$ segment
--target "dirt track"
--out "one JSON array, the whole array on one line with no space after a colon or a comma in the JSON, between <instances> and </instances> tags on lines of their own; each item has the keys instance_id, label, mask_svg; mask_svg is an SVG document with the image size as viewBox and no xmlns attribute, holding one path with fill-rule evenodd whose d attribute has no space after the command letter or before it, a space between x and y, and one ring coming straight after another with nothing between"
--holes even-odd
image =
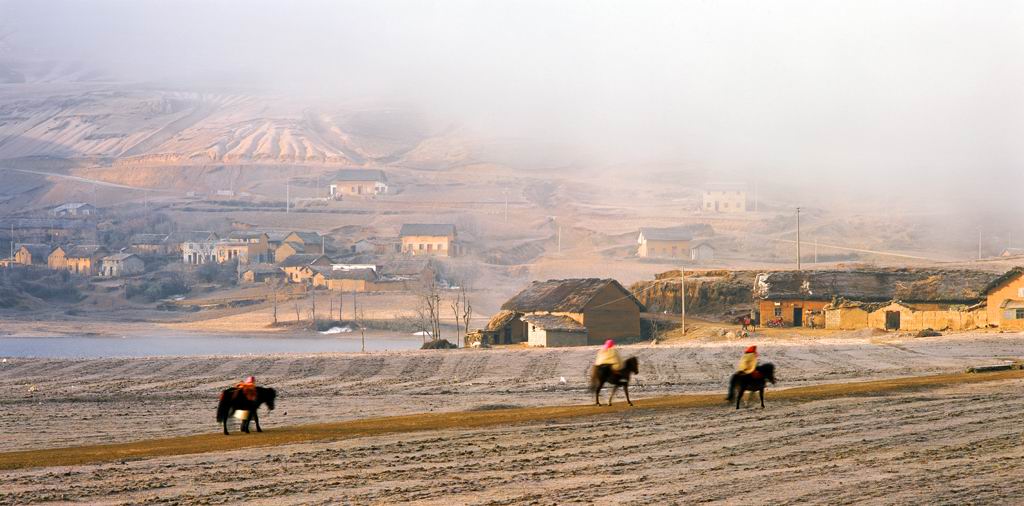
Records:
<instances>
[{"instance_id":1,"label":"dirt track","mask_svg":"<svg viewBox=\"0 0 1024 506\"><path fill-rule=\"evenodd\" d=\"M1024 457L1019 420L1024 404L1019 392L1024 380L991 380L909 393L862 392L852 397L804 401L773 399L769 409L733 410L720 407L679 410L622 410L594 417L364 437L329 443L322 442L96 465L1 472L0 504L36 501L83 501L95 504L148 503L222 504L227 503L281 504L382 503L413 502L440 504L692 503L696 502L797 504L802 503L834 504L861 501L880 503L1008 503L1024 496Z\"/></svg>"}]
</instances>

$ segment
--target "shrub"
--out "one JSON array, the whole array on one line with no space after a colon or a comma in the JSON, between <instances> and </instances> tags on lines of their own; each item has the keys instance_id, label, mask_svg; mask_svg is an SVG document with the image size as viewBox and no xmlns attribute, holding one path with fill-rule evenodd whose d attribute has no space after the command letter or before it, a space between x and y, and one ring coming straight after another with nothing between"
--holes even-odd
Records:
<instances>
[{"instance_id":1,"label":"shrub","mask_svg":"<svg viewBox=\"0 0 1024 506\"><path fill-rule=\"evenodd\" d=\"M425 343L420 348L424 350L433 349L456 349L457 345L454 344L445 339L439 339L437 340L432 340Z\"/></svg>"}]
</instances>

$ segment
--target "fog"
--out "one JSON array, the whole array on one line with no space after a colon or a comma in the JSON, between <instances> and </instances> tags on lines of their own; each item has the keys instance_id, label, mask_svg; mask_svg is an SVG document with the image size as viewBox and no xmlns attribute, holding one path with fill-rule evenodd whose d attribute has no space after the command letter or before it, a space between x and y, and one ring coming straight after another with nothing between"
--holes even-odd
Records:
<instances>
[{"instance_id":1,"label":"fog","mask_svg":"<svg viewBox=\"0 0 1024 506\"><path fill-rule=\"evenodd\" d=\"M668 2L290 1L68 1L0 2L0 21L7 36L5 57L75 60L128 80L197 89L228 86L327 101L376 100L411 104L440 124L455 123L480 136L564 145L573 161L583 166L670 163L712 179L757 181L766 187L793 188L794 199L853 194L875 197L926 196L951 209L1024 213L1019 194L1024 184L1024 7L1016 1L967 2L911 1Z\"/></svg>"}]
</instances>

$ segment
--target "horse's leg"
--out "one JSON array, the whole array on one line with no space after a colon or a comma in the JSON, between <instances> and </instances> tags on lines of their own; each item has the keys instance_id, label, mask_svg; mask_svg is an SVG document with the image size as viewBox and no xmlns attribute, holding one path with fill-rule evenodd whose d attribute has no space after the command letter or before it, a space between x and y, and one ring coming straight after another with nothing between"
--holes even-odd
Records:
<instances>
[{"instance_id":1,"label":"horse's leg","mask_svg":"<svg viewBox=\"0 0 1024 506\"><path fill-rule=\"evenodd\" d=\"M764 400L764 388L761 388L759 391L760 400L762 409L766 408L765 407Z\"/></svg>"},{"instance_id":2,"label":"horse's leg","mask_svg":"<svg viewBox=\"0 0 1024 506\"><path fill-rule=\"evenodd\" d=\"M223 423L223 431L224 435L229 435L228 426L228 421L230 417L230 416L224 418Z\"/></svg>"},{"instance_id":3,"label":"horse's leg","mask_svg":"<svg viewBox=\"0 0 1024 506\"><path fill-rule=\"evenodd\" d=\"M597 387L595 390L595 402L597 406L601 406L600 399L600 392L603 387L604 381L599 379Z\"/></svg>"},{"instance_id":4,"label":"horse's leg","mask_svg":"<svg viewBox=\"0 0 1024 506\"><path fill-rule=\"evenodd\" d=\"M737 387L736 405L736 409L739 410L742 399L743 398L744 390L742 386Z\"/></svg>"},{"instance_id":5,"label":"horse's leg","mask_svg":"<svg viewBox=\"0 0 1024 506\"><path fill-rule=\"evenodd\" d=\"M253 410L252 413L252 419L255 423L257 433L258 432L262 432L259 422L257 410Z\"/></svg>"},{"instance_id":6,"label":"horse's leg","mask_svg":"<svg viewBox=\"0 0 1024 506\"><path fill-rule=\"evenodd\" d=\"M608 406L611 406L615 393L616 393L619 386L617 383L613 383L613 388L610 394L608 402Z\"/></svg>"},{"instance_id":7,"label":"horse's leg","mask_svg":"<svg viewBox=\"0 0 1024 506\"><path fill-rule=\"evenodd\" d=\"M630 399L628 391L628 388L629 382L625 383L623 387L627 401L628 405L633 406L633 404Z\"/></svg>"}]
</instances>

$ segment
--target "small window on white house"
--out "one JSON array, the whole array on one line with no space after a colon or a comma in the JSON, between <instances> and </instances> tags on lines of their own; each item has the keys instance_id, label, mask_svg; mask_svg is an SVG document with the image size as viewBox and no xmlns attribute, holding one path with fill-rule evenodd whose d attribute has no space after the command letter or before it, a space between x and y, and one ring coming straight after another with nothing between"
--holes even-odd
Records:
<instances>
[{"instance_id":1,"label":"small window on white house","mask_svg":"<svg viewBox=\"0 0 1024 506\"><path fill-rule=\"evenodd\" d=\"M1015 314L1015 319L1020 320L1024 320L1024 309L1016 309Z\"/></svg>"}]
</instances>

